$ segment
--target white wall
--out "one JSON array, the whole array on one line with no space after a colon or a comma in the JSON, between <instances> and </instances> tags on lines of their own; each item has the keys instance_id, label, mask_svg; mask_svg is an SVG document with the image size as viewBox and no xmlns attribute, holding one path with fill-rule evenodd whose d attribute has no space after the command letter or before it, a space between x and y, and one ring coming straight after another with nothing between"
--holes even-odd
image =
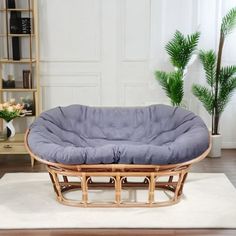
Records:
<instances>
[{"instance_id":1,"label":"white wall","mask_svg":"<svg viewBox=\"0 0 236 236\"><path fill-rule=\"evenodd\" d=\"M59 105L67 105L73 103L110 106L114 105L123 106L129 106L144 105L152 103L168 103L166 96L154 78L153 73L156 69L171 69L164 47L166 43L177 29L184 33L191 33L199 29L202 33L200 43L200 48L216 48L218 37L219 19L232 6L236 5L236 1L230 0L225 1L215 0L72 0L68 1L62 0L39 0L40 32L41 41L40 46L42 96L43 94L43 110ZM209 125L209 117L191 93L190 89L193 82L204 81L200 65L197 60L190 70L185 85L186 90L185 99L190 110L199 113ZM223 142L225 147L236 147L236 128L233 118L236 114L235 106L236 98L235 96L222 117L221 130L224 138ZM236 33L227 40L225 49L224 64L236 64L236 48L234 44Z\"/></svg>"},{"instance_id":2,"label":"white wall","mask_svg":"<svg viewBox=\"0 0 236 236\"><path fill-rule=\"evenodd\" d=\"M236 93L235 93L231 101L222 116L221 128L224 139L223 138L224 143L224 147L229 148L234 147L235 149L236 145L236 118L235 120L236 114ZM236 29L227 39L225 43L225 45L223 57L223 65L235 65L236 63ZM228 0L226 1L222 1L222 7L221 14L224 15L228 12L229 9L236 6L236 0Z\"/></svg>"}]
</instances>

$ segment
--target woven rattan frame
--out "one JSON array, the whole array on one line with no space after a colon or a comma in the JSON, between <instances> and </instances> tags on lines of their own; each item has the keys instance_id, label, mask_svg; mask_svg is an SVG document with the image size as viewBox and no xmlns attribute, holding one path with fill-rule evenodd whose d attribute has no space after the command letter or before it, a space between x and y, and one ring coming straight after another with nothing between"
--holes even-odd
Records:
<instances>
[{"instance_id":1,"label":"woven rattan frame","mask_svg":"<svg viewBox=\"0 0 236 236\"><path fill-rule=\"evenodd\" d=\"M25 145L27 150L32 158L47 165L47 169L56 195L59 202L66 205L81 207L156 207L172 205L177 203L181 198L183 191L184 184L188 174L191 165L205 158L210 151L211 145L209 145L208 149L198 157L193 160L186 162L177 164L165 165L145 165L123 164L72 165L68 165L57 163L52 163L42 159L35 155L30 149L27 142L29 130L25 134ZM89 200L89 190L96 189L100 190L107 189L111 189L115 192L113 201L105 202L95 202ZM135 189L146 189L148 193L146 202L136 202ZM67 198L66 193L75 190L81 190L82 195L81 199L76 200ZM165 201L157 201L155 198L156 190L164 190L169 198ZM122 190L129 190L129 201L122 199ZM109 181L103 182L94 181L93 177L109 177ZM139 177L140 181L131 182L129 177ZM79 180L72 180L71 177L75 177Z\"/></svg>"}]
</instances>

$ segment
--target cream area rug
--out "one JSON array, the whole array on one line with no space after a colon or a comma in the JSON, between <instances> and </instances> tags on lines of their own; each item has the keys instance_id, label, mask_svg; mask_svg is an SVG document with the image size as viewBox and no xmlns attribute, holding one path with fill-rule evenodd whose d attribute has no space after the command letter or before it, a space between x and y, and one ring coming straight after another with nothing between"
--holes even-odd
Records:
<instances>
[{"instance_id":1,"label":"cream area rug","mask_svg":"<svg viewBox=\"0 0 236 236\"><path fill-rule=\"evenodd\" d=\"M181 201L176 205L158 208L79 208L66 206L62 205L57 202L47 173L16 173L4 175L0 182L0 229L57 228L236 228L236 190L224 174L190 173L184 188L184 195ZM136 195L142 199L142 190Z\"/></svg>"}]
</instances>

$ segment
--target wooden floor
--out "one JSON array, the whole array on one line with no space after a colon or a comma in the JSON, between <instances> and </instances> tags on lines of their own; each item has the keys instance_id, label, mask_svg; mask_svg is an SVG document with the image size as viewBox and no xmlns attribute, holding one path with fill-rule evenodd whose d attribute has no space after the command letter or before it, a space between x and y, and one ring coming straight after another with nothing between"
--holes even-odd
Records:
<instances>
[{"instance_id":1,"label":"wooden floor","mask_svg":"<svg viewBox=\"0 0 236 236\"><path fill-rule=\"evenodd\" d=\"M121 236L125 235L132 236L152 236L156 235L171 236L211 236L215 235L220 236L236 236L236 229L200 229L202 230L194 229L164 229L160 230L154 229L87 229L53 230L48 229L46 230L0 230L0 236L14 236L12 235L27 236L31 235L34 236L55 236L53 235L61 236L63 235L68 236L72 235L99 236L110 236L117 235ZM221 158L214 158L216 159L207 158L200 162L196 164L192 168L192 172L217 173L225 173L235 187L236 187L236 150L223 150L223 154ZM36 162L34 169L30 165L30 160L28 156L21 155L23 156L0 156L0 178L6 173L19 172L45 172L45 168L41 163Z\"/></svg>"}]
</instances>

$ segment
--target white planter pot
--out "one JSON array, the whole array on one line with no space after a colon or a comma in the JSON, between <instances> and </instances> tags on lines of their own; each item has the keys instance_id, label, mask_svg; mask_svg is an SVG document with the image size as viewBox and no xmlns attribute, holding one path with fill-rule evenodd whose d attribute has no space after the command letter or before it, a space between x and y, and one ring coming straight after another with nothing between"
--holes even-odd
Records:
<instances>
[{"instance_id":1,"label":"white planter pot","mask_svg":"<svg viewBox=\"0 0 236 236\"><path fill-rule=\"evenodd\" d=\"M220 135L211 135L211 141L212 145L210 153L207 155L210 157L221 157L222 140L222 136Z\"/></svg>"}]
</instances>

